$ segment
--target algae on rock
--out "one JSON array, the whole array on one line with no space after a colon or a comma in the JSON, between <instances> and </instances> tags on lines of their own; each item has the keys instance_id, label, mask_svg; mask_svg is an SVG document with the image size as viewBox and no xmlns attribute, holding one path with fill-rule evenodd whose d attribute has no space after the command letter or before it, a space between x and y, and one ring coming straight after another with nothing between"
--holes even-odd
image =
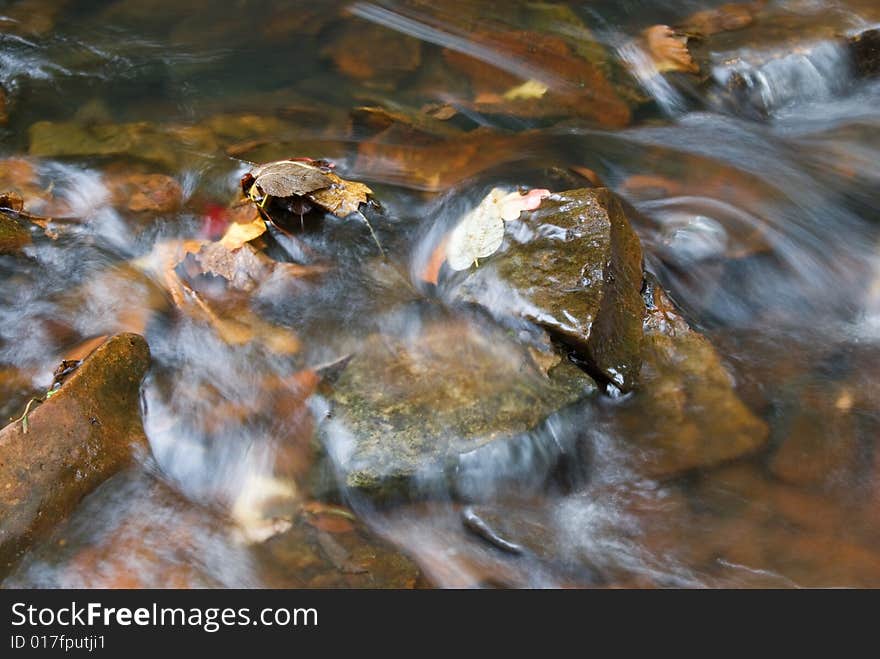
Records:
<instances>
[{"instance_id":1,"label":"algae on rock","mask_svg":"<svg viewBox=\"0 0 880 659\"><path fill-rule=\"evenodd\" d=\"M548 416L596 390L593 381L575 366L565 361L544 374L528 352L498 328L457 320L441 322L429 321L409 336L373 335L366 340L362 350L348 363L329 395L331 418L323 424L322 432L325 445L349 487L378 496L401 495L422 483L441 483L460 466L461 459L491 445L511 441L538 428Z\"/></svg>"},{"instance_id":2,"label":"algae on rock","mask_svg":"<svg viewBox=\"0 0 880 659\"><path fill-rule=\"evenodd\" d=\"M576 189L553 195L519 223L508 223L506 247L481 263L453 293L461 301L479 304L497 316L519 316L537 324L570 345L587 360L596 374L623 390L632 389L636 382L640 364L642 329L645 306L641 296L643 278L641 245L619 202L609 189Z\"/></svg>"}]
</instances>

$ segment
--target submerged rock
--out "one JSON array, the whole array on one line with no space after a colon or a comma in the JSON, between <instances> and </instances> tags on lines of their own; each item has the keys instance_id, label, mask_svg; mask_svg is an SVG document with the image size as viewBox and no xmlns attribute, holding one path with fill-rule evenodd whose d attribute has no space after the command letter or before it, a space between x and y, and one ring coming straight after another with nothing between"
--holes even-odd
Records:
<instances>
[{"instance_id":1,"label":"submerged rock","mask_svg":"<svg viewBox=\"0 0 880 659\"><path fill-rule=\"evenodd\" d=\"M31 236L27 228L17 221L3 214L0 214L0 254L15 253L23 247L31 242Z\"/></svg>"},{"instance_id":2,"label":"submerged rock","mask_svg":"<svg viewBox=\"0 0 880 659\"><path fill-rule=\"evenodd\" d=\"M880 352L872 346L845 345L839 347L822 360L811 364L815 370L788 379L778 390L781 395L776 403L777 414L772 423L775 450L768 460L769 471L779 480L789 484L813 488L831 494L857 497L875 478L868 455L876 454L874 447L880 424L880 384L875 376L880 362Z\"/></svg>"},{"instance_id":3,"label":"submerged rock","mask_svg":"<svg viewBox=\"0 0 880 659\"><path fill-rule=\"evenodd\" d=\"M880 29L874 28L862 32L847 39L856 72L863 77L867 77L880 75Z\"/></svg>"},{"instance_id":4,"label":"submerged rock","mask_svg":"<svg viewBox=\"0 0 880 659\"><path fill-rule=\"evenodd\" d=\"M645 306L641 296L643 278L641 245L617 198L606 188L565 191L544 200L539 208L520 221L508 223L506 247L481 263L456 289L455 296L461 301L480 304L497 316L518 316L535 323L574 348L587 362L597 376L613 383L623 391L634 387L639 371Z\"/></svg>"},{"instance_id":5,"label":"submerged rock","mask_svg":"<svg viewBox=\"0 0 880 659\"><path fill-rule=\"evenodd\" d=\"M646 316L639 391L619 411L626 437L642 449L638 455L639 469L653 477L669 477L698 467L709 467L756 452L767 442L768 428L740 399L734 391L733 381L712 344L703 336L689 327L660 287L649 283L647 294L651 295L651 305Z\"/></svg>"},{"instance_id":6,"label":"submerged rock","mask_svg":"<svg viewBox=\"0 0 880 659\"><path fill-rule=\"evenodd\" d=\"M594 381L568 361L555 365L546 376L526 350L497 328L447 320L430 321L407 336L372 335L344 369L328 397L331 407L328 420L321 427L322 440L348 487L381 497L416 493L419 487L451 486L461 493L488 487L519 469L529 478L552 468L560 456L559 437L543 438L538 429L548 416L595 390Z\"/></svg>"},{"instance_id":7,"label":"submerged rock","mask_svg":"<svg viewBox=\"0 0 880 659\"><path fill-rule=\"evenodd\" d=\"M54 395L27 415L27 425L18 420L0 431L0 547L0 574L4 573L34 539L48 531L59 521L68 515L82 498L110 476L131 462L136 447L145 447L146 443L139 412L139 390L141 380L149 364L149 348L141 335L119 334L98 347L64 382Z\"/></svg>"}]
</instances>

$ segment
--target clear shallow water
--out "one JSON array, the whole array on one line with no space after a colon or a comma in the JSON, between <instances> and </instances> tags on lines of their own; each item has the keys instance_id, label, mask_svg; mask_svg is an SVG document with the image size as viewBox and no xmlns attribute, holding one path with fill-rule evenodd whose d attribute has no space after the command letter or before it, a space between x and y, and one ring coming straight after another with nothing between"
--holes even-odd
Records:
<instances>
[{"instance_id":1,"label":"clear shallow water","mask_svg":"<svg viewBox=\"0 0 880 659\"><path fill-rule=\"evenodd\" d=\"M35 212L73 217L55 239L37 238L22 257L0 256L0 363L3 415L13 418L50 380L55 364L88 338L128 330L146 335L154 363L143 387L144 422L154 458L103 485L50 540L35 548L3 585L448 586L875 586L880 584L880 557L876 553L878 386L878 212L873 193L880 175L878 82L856 78L837 37L880 21L873 3L768 3L750 27L715 35L702 45L712 80L697 91L628 67L645 59L638 34L653 23L679 24L712 3L566 3L542 14L516 2L501 10L476 3L243 3L232 12L225 3L45 3L27 25L9 2L0 47L0 81L7 93L9 120L3 131L4 157L26 159L29 170L3 165L4 189L22 187ZM360 350L369 335L406 336L431 326L446 297L417 279L439 238L495 184L565 190L586 184L573 168L588 168L629 203L649 269L718 350L743 401L770 426L770 442L760 454L723 466L654 481L636 467L639 437L654 432L652 418L634 418L627 399L593 398L543 431L540 446L562 446L561 465L542 451L503 453L467 476L477 486L507 472L519 486L482 494L476 512L525 551L501 552L462 524L462 500L436 489L428 501L379 509L335 489L333 464L315 477L309 449L315 421L325 409L301 375ZM215 316L247 325L251 339L174 309L162 263L168 241L210 237L220 210L236 198L248 163L301 155L332 159L341 175L370 184L384 209L372 223L391 263L383 263L364 224L327 218L293 240L279 233L266 249L275 260L328 266L319 278L273 275L226 297ZM639 101L626 117L602 85L574 92L552 44L521 50L503 39L512 30L528 30L601 44L604 77ZM476 60L516 79L536 79L553 92L586 96L560 113L518 112L474 100L485 81ZM137 212L116 196L118 176L161 172L179 183L180 203ZM445 104L456 110L451 120L434 120L421 141L351 110L379 104L418 119ZM116 139L39 139L33 124L48 121L79 127L117 126ZM728 97L722 85L734 71L753 81L747 99ZM356 515L290 513L317 501L343 504ZM453 310L441 322L482 333L480 322ZM273 526L270 503L291 528ZM420 566L420 577L395 549Z\"/></svg>"}]
</instances>

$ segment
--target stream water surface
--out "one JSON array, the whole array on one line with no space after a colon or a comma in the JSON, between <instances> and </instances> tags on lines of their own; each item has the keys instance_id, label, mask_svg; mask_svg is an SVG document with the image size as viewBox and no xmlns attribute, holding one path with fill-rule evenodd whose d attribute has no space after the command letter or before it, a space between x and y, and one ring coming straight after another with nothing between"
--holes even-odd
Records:
<instances>
[{"instance_id":1,"label":"stream water surface","mask_svg":"<svg viewBox=\"0 0 880 659\"><path fill-rule=\"evenodd\" d=\"M6 119L0 130L0 190L19 190L31 212L60 219L17 254L0 255L0 414L12 420L51 383L55 365L101 336L132 330L147 337L153 362L142 388L142 414L152 456L99 486L49 538L33 547L2 585L6 587L361 587L739 587L880 586L880 210L880 80L855 57L849 38L880 25L880 5L868 0L781 0L729 6L707 0L344 2L22 0L0 3L0 75ZM424 481L405 500L381 501L350 490L343 468L351 438L326 420L338 371L378 346L419 345L409 354L415 417L428 423L450 396L481 396L483 382L503 378L509 328L454 304L454 279L426 283L424 273L445 233L495 186L571 190L599 182L620 196L645 252L645 266L692 326L711 342L739 400L768 430L760 448L719 464L666 469L643 447L654 441L702 443L728 421L672 386L659 395L684 400L677 418L659 420L630 395L605 386L546 421L525 444L457 465L457 485ZM209 312L182 308L166 263L181 241L218 239L241 206L241 177L253 164L291 157L326 158L341 177L367 183L382 206L353 217L308 219L262 235L259 251L283 266L235 288L204 274L199 282L214 305ZM665 70L646 46L645 31L655 25L703 28L689 45L701 73ZM387 387L389 365L376 358L375 374L344 380L367 389ZM146 202L133 200L139 185L146 186Z\"/></svg>"}]
</instances>

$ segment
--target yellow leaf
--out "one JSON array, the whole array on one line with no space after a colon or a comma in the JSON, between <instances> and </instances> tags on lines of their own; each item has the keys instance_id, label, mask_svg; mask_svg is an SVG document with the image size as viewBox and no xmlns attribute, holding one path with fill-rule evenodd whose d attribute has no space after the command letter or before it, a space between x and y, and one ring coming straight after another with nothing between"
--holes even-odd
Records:
<instances>
[{"instance_id":1,"label":"yellow leaf","mask_svg":"<svg viewBox=\"0 0 880 659\"><path fill-rule=\"evenodd\" d=\"M220 241L220 242L227 250L234 250L255 239L265 233L266 229L265 223L259 216L252 221L244 224L235 222L230 224Z\"/></svg>"},{"instance_id":2,"label":"yellow leaf","mask_svg":"<svg viewBox=\"0 0 880 659\"><path fill-rule=\"evenodd\" d=\"M509 101L535 99L540 98L548 91L548 87L536 80L528 80L522 84L511 89L504 93L503 98Z\"/></svg>"}]
</instances>

